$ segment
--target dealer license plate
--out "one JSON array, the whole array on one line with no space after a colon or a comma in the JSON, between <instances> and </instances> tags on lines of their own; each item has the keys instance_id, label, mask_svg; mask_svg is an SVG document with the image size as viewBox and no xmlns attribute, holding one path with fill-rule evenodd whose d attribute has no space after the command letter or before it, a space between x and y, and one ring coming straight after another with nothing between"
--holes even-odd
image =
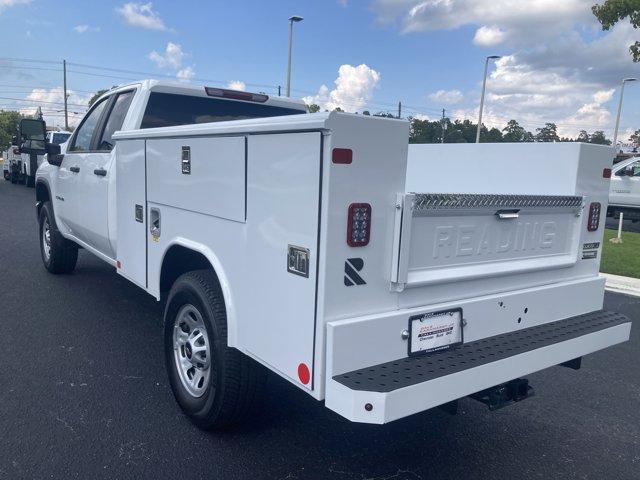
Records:
<instances>
[{"instance_id":1,"label":"dealer license plate","mask_svg":"<svg viewBox=\"0 0 640 480\"><path fill-rule=\"evenodd\" d=\"M453 346L463 343L463 322L462 309L452 309L449 310L427 313L410 317L409 322L409 330L410 334L409 343L409 355L412 355L437 351L447 349Z\"/></svg>"}]
</instances>

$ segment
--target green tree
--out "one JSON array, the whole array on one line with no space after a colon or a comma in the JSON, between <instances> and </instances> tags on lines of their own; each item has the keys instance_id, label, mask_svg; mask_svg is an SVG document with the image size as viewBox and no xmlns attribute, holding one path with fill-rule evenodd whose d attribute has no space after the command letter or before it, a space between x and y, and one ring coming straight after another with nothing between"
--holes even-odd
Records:
<instances>
[{"instance_id":1,"label":"green tree","mask_svg":"<svg viewBox=\"0 0 640 480\"><path fill-rule=\"evenodd\" d=\"M602 4L597 4L592 7L592 11L602 26L603 30L608 30L620 21L628 17L631 24L635 29L640 28L640 0L607 0ZM635 41L629 48L631 54L633 58L634 62L640 62L640 41Z\"/></svg>"},{"instance_id":2,"label":"green tree","mask_svg":"<svg viewBox=\"0 0 640 480\"><path fill-rule=\"evenodd\" d=\"M546 123L544 127L538 128L536 129L538 133L536 134L535 139L538 142L559 142L560 139L557 133L557 127L555 123Z\"/></svg>"},{"instance_id":3,"label":"green tree","mask_svg":"<svg viewBox=\"0 0 640 480\"><path fill-rule=\"evenodd\" d=\"M20 121L24 116L16 111L0 111L0 147L3 151L8 148L11 144L12 137L17 134L17 128Z\"/></svg>"},{"instance_id":4,"label":"green tree","mask_svg":"<svg viewBox=\"0 0 640 480\"><path fill-rule=\"evenodd\" d=\"M611 140L607 139L604 132L600 130L601 131L596 131L592 134L591 134L589 138L589 142L593 144L607 145L611 145Z\"/></svg>"},{"instance_id":5,"label":"green tree","mask_svg":"<svg viewBox=\"0 0 640 480\"><path fill-rule=\"evenodd\" d=\"M633 142L634 143L640 143L640 129L638 129L630 136L629 141Z\"/></svg>"},{"instance_id":6,"label":"green tree","mask_svg":"<svg viewBox=\"0 0 640 480\"><path fill-rule=\"evenodd\" d=\"M89 99L88 104L88 106L91 107L99 97L109 90L105 89L101 89L103 90L99 90Z\"/></svg>"},{"instance_id":7,"label":"green tree","mask_svg":"<svg viewBox=\"0 0 640 480\"><path fill-rule=\"evenodd\" d=\"M576 139L577 142L588 143L589 143L590 139L589 135L585 130L581 130L579 133L578 137Z\"/></svg>"},{"instance_id":8,"label":"green tree","mask_svg":"<svg viewBox=\"0 0 640 480\"><path fill-rule=\"evenodd\" d=\"M422 120L415 118L409 118L410 124L410 134L409 143L440 143L442 140L442 125L441 121L430 121L426 119ZM448 123L448 118L444 120Z\"/></svg>"},{"instance_id":9,"label":"green tree","mask_svg":"<svg viewBox=\"0 0 640 480\"><path fill-rule=\"evenodd\" d=\"M316 104L312 104L308 106L309 110L309 113L316 113L320 111L320 106Z\"/></svg>"},{"instance_id":10,"label":"green tree","mask_svg":"<svg viewBox=\"0 0 640 480\"><path fill-rule=\"evenodd\" d=\"M369 110L364 110L362 113L362 115L369 116L371 115Z\"/></svg>"},{"instance_id":11,"label":"green tree","mask_svg":"<svg viewBox=\"0 0 640 480\"><path fill-rule=\"evenodd\" d=\"M529 142L533 141L533 135L522 127L516 120L513 119L508 122L506 127L502 130L503 134L502 141L511 143L520 142Z\"/></svg>"},{"instance_id":12,"label":"green tree","mask_svg":"<svg viewBox=\"0 0 640 480\"><path fill-rule=\"evenodd\" d=\"M483 141L485 142L483 143L500 143L504 141L503 138L502 131L499 129L494 127L490 129L484 137Z\"/></svg>"}]
</instances>

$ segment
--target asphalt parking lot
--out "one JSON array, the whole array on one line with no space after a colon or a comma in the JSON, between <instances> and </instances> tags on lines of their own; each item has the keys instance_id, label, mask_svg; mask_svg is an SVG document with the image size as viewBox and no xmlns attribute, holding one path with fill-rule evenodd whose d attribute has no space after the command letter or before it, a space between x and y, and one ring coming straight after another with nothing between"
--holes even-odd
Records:
<instances>
[{"instance_id":1,"label":"asphalt parking lot","mask_svg":"<svg viewBox=\"0 0 640 480\"><path fill-rule=\"evenodd\" d=\"M115 270L82 250L74 275L50 276L41 265L34 208L34 190L0 180L0 446L0 478L146 478L231 479L250 478L376 480L556 478L605 479L639 479L640 475L640 331L635 325L630 342L584 358L582 371L557 367L529 376L537 396L511 407L492 413L474 400L464 399L457 417L435 409L385 426L352 425L277 377L271 379L261 418L233 433L213 434L199 431L187 420L174 401L164 371L160 324L161 308L154 299L116 274ZM637 322L640 317L640 299L607 293L605 307L625 313Z\"/></svg>"}]
</instances>

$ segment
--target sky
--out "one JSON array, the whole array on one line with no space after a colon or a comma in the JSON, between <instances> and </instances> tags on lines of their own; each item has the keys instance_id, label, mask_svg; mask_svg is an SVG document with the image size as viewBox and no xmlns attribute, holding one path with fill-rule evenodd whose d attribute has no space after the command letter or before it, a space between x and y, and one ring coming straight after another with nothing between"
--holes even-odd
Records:
<instances>
[{"instance_id":1,"label":"sky","mask_svg":"<svg viewBox=\"0 0 640 480\"><path fill-rule=\"evenodd\" d=\"M443 108L451 119L477 119L485 56L501 54L502 58L490 63L483 123L501 128L512 118L533 132L547 122L555 122L562 135L574 136L581 130L603 130L612 137L622 77L640 77L640 64L632 62L627 47L640 36L626 20L604 33L589 8L596 0L213 0L134 2L119 1L31 0L0 0L0 38L4 47L0 56L0 107L29 111L39 102L49 123L62 125L62 59L67 59L69 100L72 124L79 120L93 91L144 78L170 78L180 81L276 94L286 84L288 17L298 15L305 19L294 25L292 95L328 109L339 107L346 111L397 112L399 100L403 103L402 115L433 119L441 117ZM630 132L640 128L640 82L626 84L620 138L626 141Z\"/></svg>"}]
</instances>

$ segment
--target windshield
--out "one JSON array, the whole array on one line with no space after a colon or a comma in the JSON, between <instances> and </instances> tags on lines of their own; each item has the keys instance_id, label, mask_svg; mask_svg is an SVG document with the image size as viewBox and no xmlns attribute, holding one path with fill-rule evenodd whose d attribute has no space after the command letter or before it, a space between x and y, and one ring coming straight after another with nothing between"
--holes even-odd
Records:
<instances>
[{"instance_id":1,"label":"windshield","mask_svg":"<svg viewBox=\"0 0 640 480\"><path fill-rule=\"evenodd\" d=\"M140 128L151 128L225 121L302 114L306 113L306 110L281 107L254 103L195 96L153 92L150 96Z\"/></svg>"},{"instance_id":2,"label":"windshield","mask_svg":"<svg viewBox=\"0 0 640 480\"><path fill-rule=\"evenodd\" d=\"M60 133L53 133L52 136L51 143L54 144L59 145L67 141L71 134L67 132L62 132Z\"/></svg>"}]
</instances>

